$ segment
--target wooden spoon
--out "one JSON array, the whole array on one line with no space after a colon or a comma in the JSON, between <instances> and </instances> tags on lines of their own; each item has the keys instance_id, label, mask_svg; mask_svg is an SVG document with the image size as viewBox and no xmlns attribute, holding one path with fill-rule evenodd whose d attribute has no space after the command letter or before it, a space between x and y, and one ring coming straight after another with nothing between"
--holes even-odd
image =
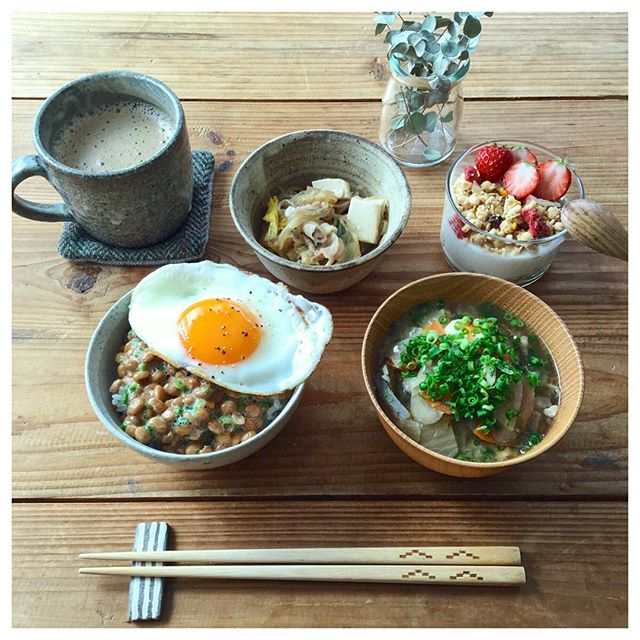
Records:
<instances>
[{"instance_id":1,"label":"wooden spoon","mask_svg":"<svg viewBox=\"0 0 640 640\"><path fill-rule=\"evenodd\" d=\"M600 253L623 260L628 262L628 233L618 219L596 202L585 199L576 199L565 204L561 212L561 220L571 235L584 245Z\"/></svg>"}]
</instances>

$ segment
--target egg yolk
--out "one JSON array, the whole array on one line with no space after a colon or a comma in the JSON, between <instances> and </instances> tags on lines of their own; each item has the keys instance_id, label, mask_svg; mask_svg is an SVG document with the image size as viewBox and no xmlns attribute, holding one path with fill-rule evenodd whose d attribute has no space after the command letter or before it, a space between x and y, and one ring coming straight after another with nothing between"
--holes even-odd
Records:
<instances>
[{"instance_id":1,"label":"egg yolk","mask_svg":"<svg viewBox=\"0 0 640 640\"><path fill-rule=\"evenodd\" d=\"M259 322L251 311L230 299L214 299L200 300L184 310L178 320L178 332L181 342L192 358L202 363L217 365L238 363L248 358L258 346L261 334Z\"/></svg>"}]
</instances>

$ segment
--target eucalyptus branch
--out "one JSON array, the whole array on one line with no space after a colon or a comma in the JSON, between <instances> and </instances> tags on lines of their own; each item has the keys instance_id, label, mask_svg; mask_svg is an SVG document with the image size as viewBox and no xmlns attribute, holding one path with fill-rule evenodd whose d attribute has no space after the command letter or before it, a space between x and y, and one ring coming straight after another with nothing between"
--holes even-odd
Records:
<instances>
[{"instance_id":1,"label":"eucalyptus branch","mask_svg":"<svg viewBox=\"0 0 640 640\"><path fill-rule=\"evenodd\" d=\"M408 100L404 89L401 90L402 100L397 96L398 112L394 118L393 131L400 133L402 128L413 131L422 144L428 147L427 141L420 135L425 132L433 133L438 123L442 127L454 117L452 112L442 115L444 107L448 102L452 86L460 80L459 70L468 68L471 55L475 51L481 36L483 17L491 17L492 13L455 12L451 18L427 13L423 14L421 22L415 19L407 20L398 12L378 12L374 19L376 34L386 33L384 39L388 46L387 57L407 73L424 81L424 88L411 89L412 100ZM415 95L422 96L416 99Z\"/></svg>"}]
</instances>

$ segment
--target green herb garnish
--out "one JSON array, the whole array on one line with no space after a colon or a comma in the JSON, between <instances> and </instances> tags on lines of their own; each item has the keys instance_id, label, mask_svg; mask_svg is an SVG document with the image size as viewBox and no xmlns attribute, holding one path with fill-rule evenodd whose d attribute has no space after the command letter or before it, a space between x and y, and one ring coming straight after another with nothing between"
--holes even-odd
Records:
<instances>
[{"instance_id":1,"label":"green herb garnish","mask_svg":"<svg viewBox=\"0 0 640 640\"><path fill-rule=\"evenodd\" d=\"M456 333L442 334L432 330L411 339L400 356L403 377L415 377L420 371L425 370L425 379L418 385L422 394L429 399L450 405L456 420L478 420L490 416L494 410L504 402L511 386L522 378L524 371L519 355L509 343L510 337L501 332L496 318L478 318L473 320L467 315L454 322Z\"/></svg>"},{"instance_id":2,"label":"green herb garnish","mask_svg":"<svg viewBox=\"0 0 640 640\"><path fill-rule=\"evenodd\" d=\"M507 409L505 412L505 416L507 420L511 420L516 417L520 416L520 411L516 409Z\"/></svg>"},{"instance_id":3,"label":"green herb garnish","mask_svg":"<svg viewBox=\"0 0 640 640\"><path fill-rule=\"evenodd\" d=\"M527 377L529 386L534 387L534 388L539 386L540 384L540 377L538 372L529 372Z\"/></svg>"}]
</instances>

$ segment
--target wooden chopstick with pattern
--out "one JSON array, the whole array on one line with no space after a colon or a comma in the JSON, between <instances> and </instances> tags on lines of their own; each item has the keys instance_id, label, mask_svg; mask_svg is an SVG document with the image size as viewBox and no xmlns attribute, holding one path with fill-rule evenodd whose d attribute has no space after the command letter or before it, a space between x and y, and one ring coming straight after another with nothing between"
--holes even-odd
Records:
<instances>
[{"instance_id":1,"label":"wooden chopstick with pattern","mask_svg":"<svg viewBox=\"0 0 640 640\"><path fill-rule=\"evenodd\" d=\"M443 565L518 565L521 559L519 547L484 546L456 547L353 547L248 549L178 550L155 552L104 552L79 554L82 559L92 559L134 561L214 563L221 564L398 564Z\"/></svg>"},{"instance_id":2,"label":"wooden chopstick with pattern","mask_svg":"<svg viewBox=\"0 0 640 640\"><path fill-rule=\"evenodd\" d=\"M443 585L512 586L525 584L525 572L523 567L508 566L446 565L326 565L244 565L222 566L217 565L165 566L122 566L81 568L79 573L106 575L201 578L273 580L327 581L436 584Z\"/></svg>"}]
</instances>

